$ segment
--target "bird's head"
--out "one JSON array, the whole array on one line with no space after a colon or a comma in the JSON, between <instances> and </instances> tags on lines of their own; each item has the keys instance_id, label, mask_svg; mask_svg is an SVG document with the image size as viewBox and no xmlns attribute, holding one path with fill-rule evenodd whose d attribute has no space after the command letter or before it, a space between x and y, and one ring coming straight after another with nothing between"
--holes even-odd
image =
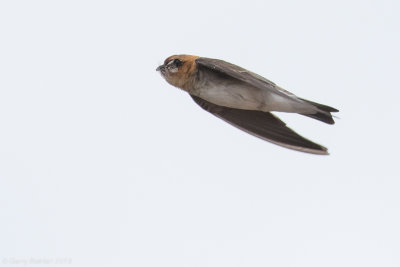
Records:
<instances>
[{"instance_id":1,"label":"bird's head","mask_svg":"<svg viewBox=\"0 0 400 267\"><path fill-rule=\"evenodd\" d=\"M195 59L196 61L197 56L187 55L173 55L164 60L164 64L159 66L156 70L160 72L167 82L174 86L178 87L184 90L189 91L193 85L194 78L196 71L196 64Z\"/></svg>"}]
</instances>

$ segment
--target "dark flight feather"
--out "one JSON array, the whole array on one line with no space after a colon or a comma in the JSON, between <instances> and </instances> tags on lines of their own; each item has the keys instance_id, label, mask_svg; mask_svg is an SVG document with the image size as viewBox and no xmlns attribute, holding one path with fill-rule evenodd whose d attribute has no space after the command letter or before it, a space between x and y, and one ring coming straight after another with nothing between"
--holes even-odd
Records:
<instances>
[{"instance_id":1,"label":"dark flight feather","mask_svg":"<svg viewBox=\"0 0 400 267\"><path fill-rule=\"evenodd\" d=\"M306 139L287 127L285 123L275 116L272 113L252 110L247 110L237 109L216 105L196 96L190 95L196 103L205 110L236 127L246 132L262 139L276 144L281 146L300 151L315 154L328 154L327 148Z\"/></svg>"}]
</instances>

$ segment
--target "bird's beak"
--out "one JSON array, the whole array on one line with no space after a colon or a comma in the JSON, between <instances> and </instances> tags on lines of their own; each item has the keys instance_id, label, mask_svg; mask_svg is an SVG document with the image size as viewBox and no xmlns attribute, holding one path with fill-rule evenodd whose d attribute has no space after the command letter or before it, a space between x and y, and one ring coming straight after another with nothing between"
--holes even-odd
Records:
<instances>
[{"instance_id":1,"label":"bird's beak","mask_svg":"<svg viewBox=\"0 0 400 267\"><path fill-rule=\"evenodd\" d=\"M156 70L157 71L163 71L165 67L164 65L161 65L157 67Z\"/></svg>"}]
</instances>

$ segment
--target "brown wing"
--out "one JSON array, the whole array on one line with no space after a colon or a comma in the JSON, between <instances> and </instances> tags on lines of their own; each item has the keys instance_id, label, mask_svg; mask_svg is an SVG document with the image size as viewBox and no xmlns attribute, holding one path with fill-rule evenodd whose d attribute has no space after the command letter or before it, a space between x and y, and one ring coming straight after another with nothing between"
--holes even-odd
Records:
<instances>
[{"instance_id":1,"label":"brown wing","mask_svg":"<svg viewBox=\"0 0 400 267\"><path fill-rule=\"evenodd\" d=\"M236 65L230 63L222 60L202 57L200 57L195 60L199 68L204 68L219 72L258 88L266 90L284 97L294 98L297 99L297 97L291 93L285 90L278 88L274 83L259 75Z\"/></svg>"},{"instance_id":2,"label":"brown wing","mask_svg":"<svg viewBox=\"0 0 400 267\"><path fill-rule=\"evenodd\" d=\"M252 135L284 147L304 152L316 154L328 154L327 149L324 147L304 138L286 126L287 125L271 113L251 110L245 110L230 108L213 104L201 98L191 95L194 101L205 110L236 127Z\"/></svg>"}]
</instances>

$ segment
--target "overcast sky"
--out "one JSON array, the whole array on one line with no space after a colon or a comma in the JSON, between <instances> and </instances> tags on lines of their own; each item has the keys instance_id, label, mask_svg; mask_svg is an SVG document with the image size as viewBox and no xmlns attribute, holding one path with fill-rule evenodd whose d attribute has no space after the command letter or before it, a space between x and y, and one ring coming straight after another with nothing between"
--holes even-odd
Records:
<instances>
[{"instance_id":1,"label":"overcast sky","mask_svg":"<svg viewBox=\"0 0 400 267\"><path fill-rule=\"evenodd\" d=\"M400 266L400 195L399 148L400 1L215 1L96 1L0 1L0 266L136 266L140 267L269 266ZM289 150L258 139L236 129L199 108L186 93L168 85L154 69L168 56L183 53L223 59L256 72L301 97L340 109L336 125L328 125L297 114L278 114L292 128L304 136L329 148L330 156L316 156Z\"/></svg>"}]
</instances>

